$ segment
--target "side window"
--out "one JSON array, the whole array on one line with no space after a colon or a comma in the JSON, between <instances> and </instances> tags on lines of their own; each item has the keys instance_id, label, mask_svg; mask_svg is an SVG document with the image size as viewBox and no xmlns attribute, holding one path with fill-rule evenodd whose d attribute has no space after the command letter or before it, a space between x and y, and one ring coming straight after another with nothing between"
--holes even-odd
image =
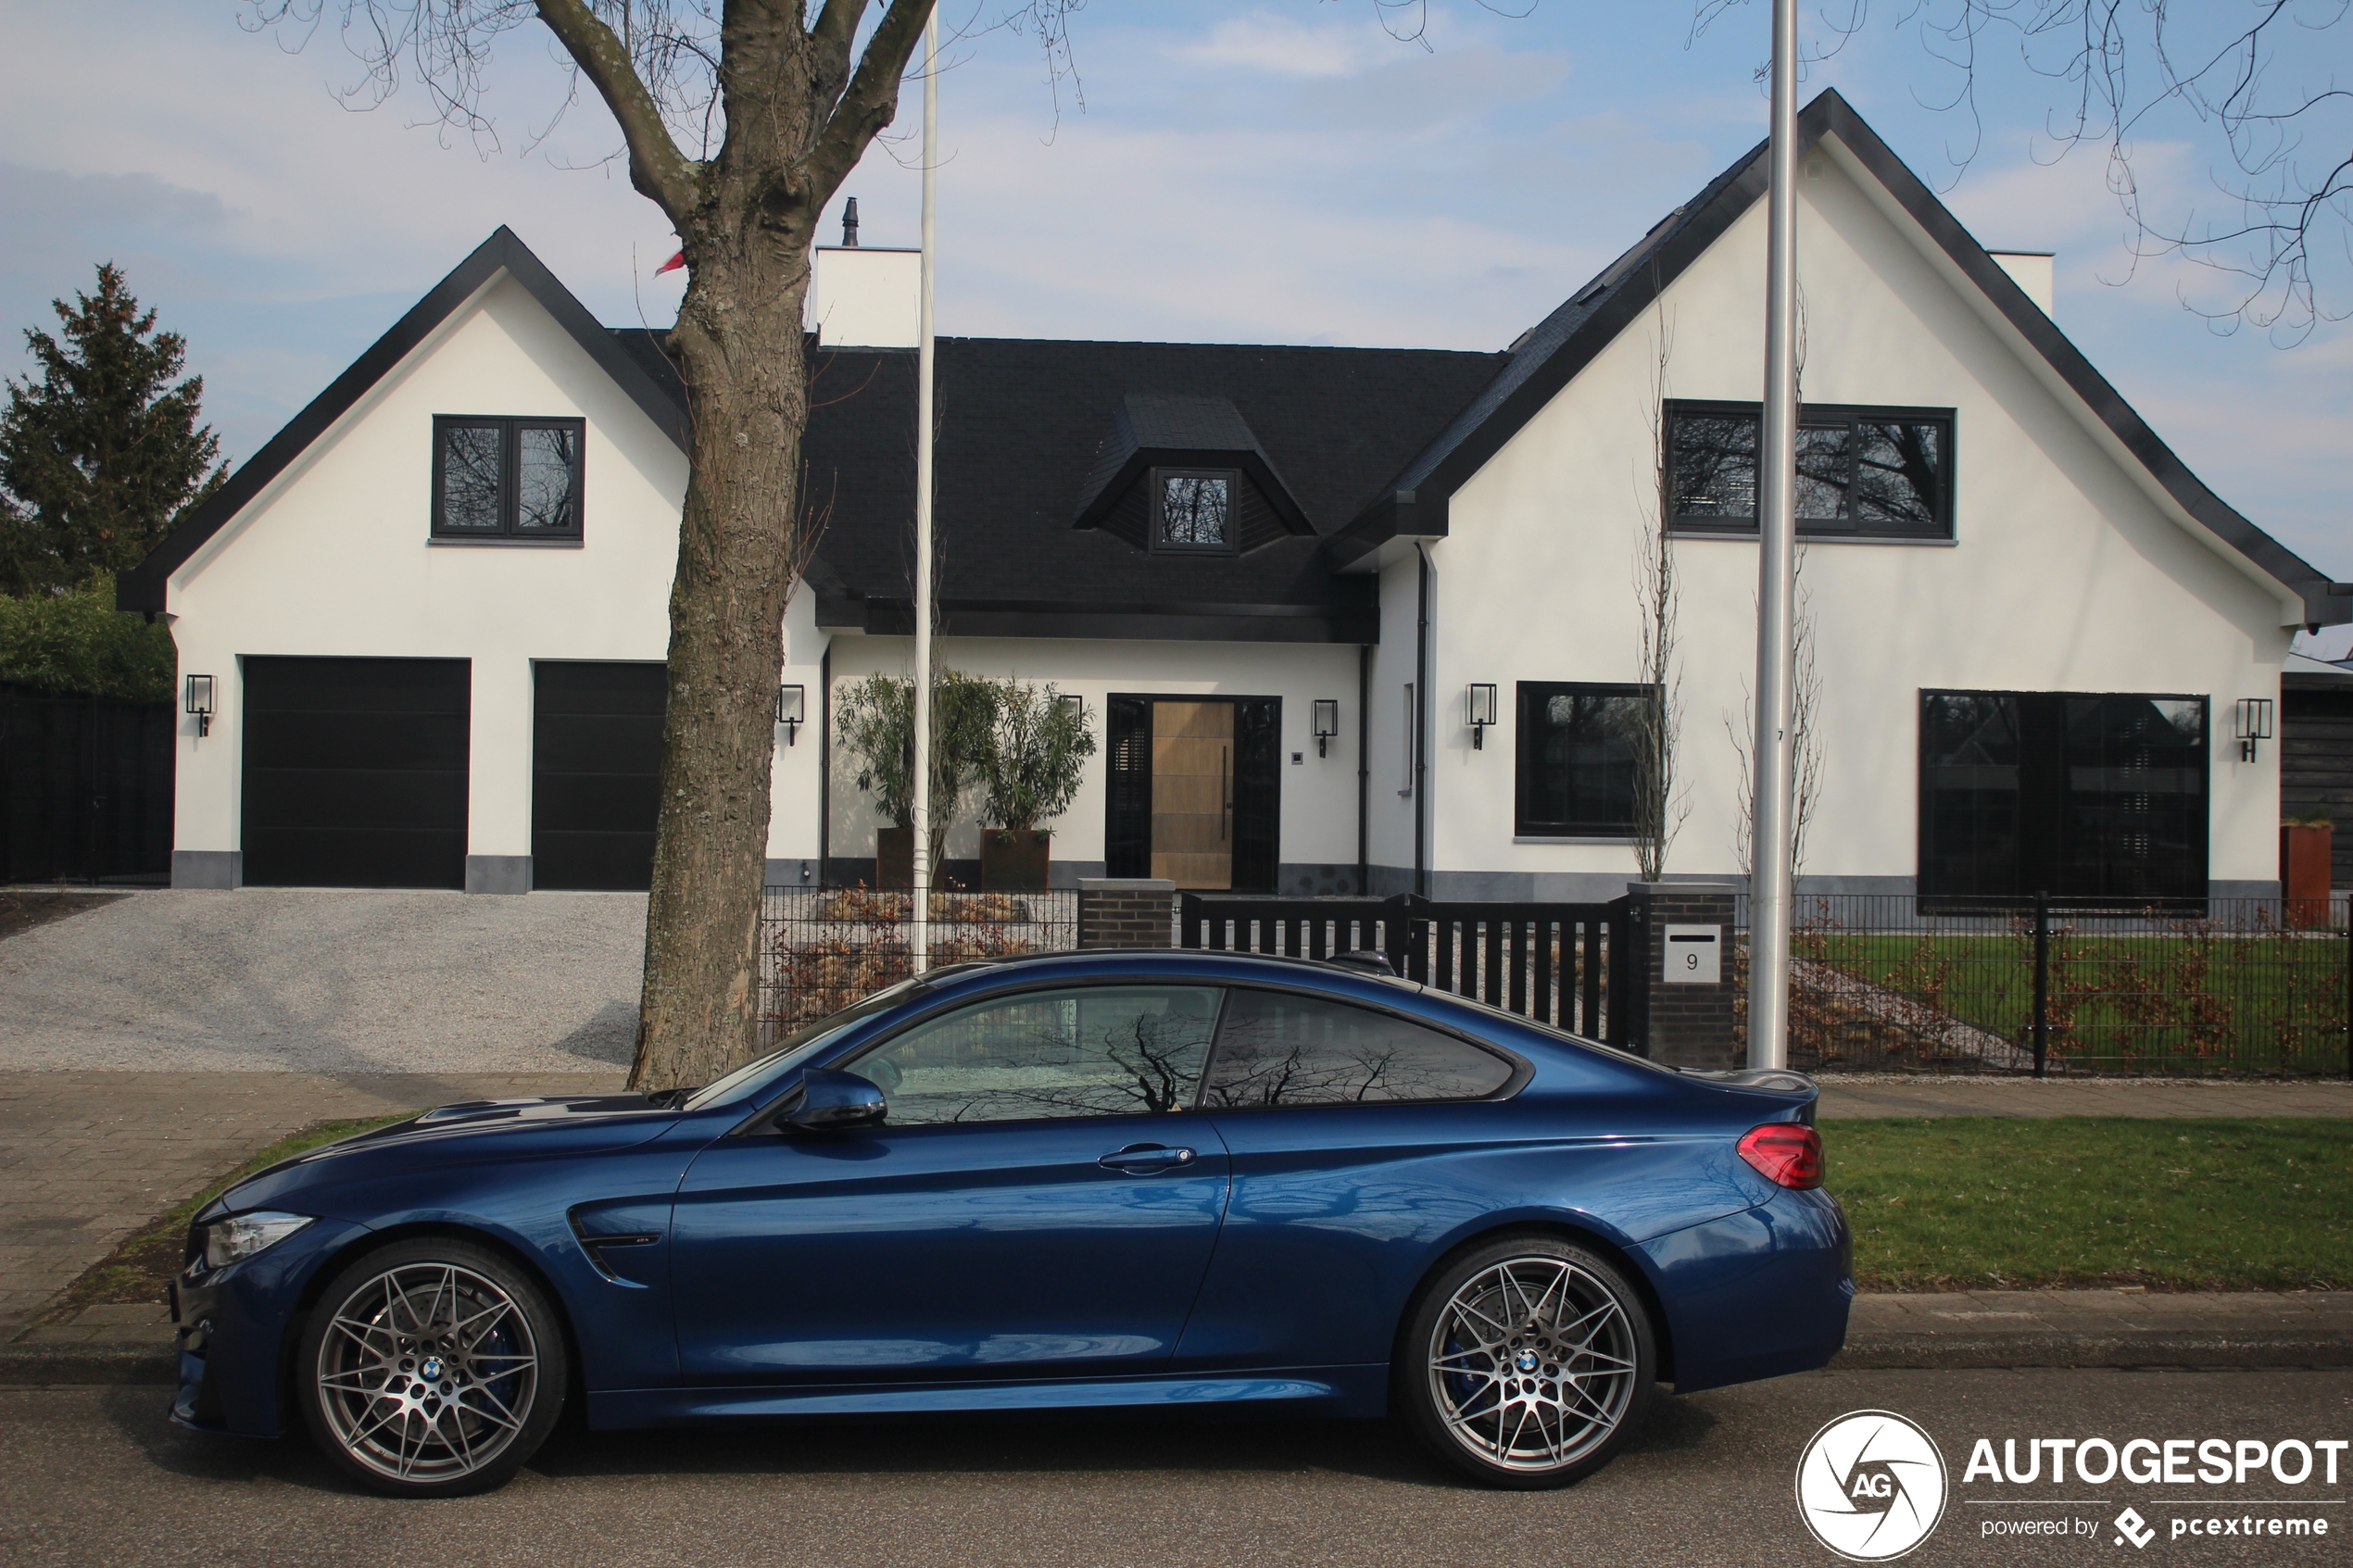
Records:
<instances>
[{"instance_id":1,"label":"side window","mask_svg":"<svg viewBox=\"0 0 2353 1568\"><path fill-rule=\"evenodd\" d=\"M524 419L509 417L436 415L434 423L432 537L577 542L582 536L585 420L575 418Z\"/></svg>"},{"instance_id":2,"label":"side window","mask_svg":"<svg viewBox=\"0 0 2353 1568\"><path fill-rule=\"evenodd\" d=\"M1116 986L1035 992L988 1001L927 1022L856 1059L847 1066L885 1091L893 1126L1120 1114L1153 1114L1192 1108L1217 1015L1220 991L1213 986Z\"/></svg>"},{"instance_id":3,"label":"side window","mask_svg":"<svg viewBox=\"0 0 2353 1568\"><path fill-rule=\"evenodd\" d=\"M1471 1099L1495 1094L1510 1081L1516 1069L1507 1060L1466 1042L1388 1014L1320 998L1267 991L1236 990L1227 1001L1202 1102L1204 1110L1405 1100Z\"/></svg>"}]
</instances>

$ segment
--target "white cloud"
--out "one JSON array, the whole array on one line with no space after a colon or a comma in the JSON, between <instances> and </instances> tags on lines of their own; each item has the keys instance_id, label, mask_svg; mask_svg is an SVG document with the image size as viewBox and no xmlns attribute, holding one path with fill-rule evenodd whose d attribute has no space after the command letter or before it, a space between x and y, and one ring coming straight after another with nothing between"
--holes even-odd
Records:
<instances>
[{"instance_id":1,"label":"white cloud","mask_svg":"<svg viewBox=\"0 0 2353 1568\"><path fill-rule=\"evenodd\" d=\"M1176 58L1196 64L1233 68L1293 78L1343 77L1378 65L1394 56L1399 43L1374 24L1312 24L1283 15L1261 11L1219 20L1201 41L1176 45L1170 52Z\"/></svg>"}]
</instances>

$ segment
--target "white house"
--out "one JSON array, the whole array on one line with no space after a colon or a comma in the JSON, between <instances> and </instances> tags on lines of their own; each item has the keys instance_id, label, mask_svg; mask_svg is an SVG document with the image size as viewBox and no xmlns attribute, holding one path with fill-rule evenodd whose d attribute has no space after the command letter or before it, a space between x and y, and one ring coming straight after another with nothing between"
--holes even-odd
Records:
<instances>
[{"instance_id":1,"label":"white house","mask_svg":"<svg viewBox=\"0 0 2353 1568\"><path fill-rule=\"evenodd\" d=\"M1580 899L1614 895L1633 873L1626 718L1639 707L1635 569L1647 516L1665 515L1682 589L1680 767L1688 803L1669 876L1734 875L1755 575L1753 445L1763 344L1763 148L1736 163L1503 354L949 338L939 345L941 658L972 671L1050 680L1088 702L1105 739L1080 800L1056 823L1056 876L1171 873L1191 887ZM1806 109L1799 244L1806 306L1803 575L1818 671L1820 785L1802 872L1810 888L2187 900L2274 889L2280 786L2276 749L2236 743L2241 704L2275 701L2294 631L2353 619L2353 598L2205 489L2052 322L2048 257L1988 254L1834 93ZM686 476L681 389L654 333L599 326L512 234L501 229L120 583L120 604L169 618L198 706L180 735L174 884L296 883L461 886L480 892L644 884L651 844L668 594ZM809 722L776 730L771 880L872 877L876 823L833 738L824 693L909 663L914 377L909 254L832 247L818 253L807 489L828 531L784 624L785 684L803 692ZM950 873L976 851L969 822L950 836Z\"/></svg>"}]
</instances>

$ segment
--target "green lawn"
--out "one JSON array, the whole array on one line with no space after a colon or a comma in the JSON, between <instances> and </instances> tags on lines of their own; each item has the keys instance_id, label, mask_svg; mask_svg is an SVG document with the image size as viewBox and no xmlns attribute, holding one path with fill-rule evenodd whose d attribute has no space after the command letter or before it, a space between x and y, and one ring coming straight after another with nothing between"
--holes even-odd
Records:
<instances>
[{"instance_id":1,"label":"green lawn","mask_svg":"<svg viewBox=\"0 0 2353 1568\"><path fill-rule=\"evenodd\" d=\"M2315 934L2082 935L2060 930L2053 933L2050 1014L2053 1049L2060 1057L2095 1057L2191 1069L2341 1073L2346 1067L2347 947L2344 936ZM2025 934L1869 935L1831 931L1793 934L1795 957L1829 965L2012 1041L2027 1040L2032 1019L2032 943Z\"/></svg>"},{"instance_id":2,"label":"green lawn","mask_svg":"<svg viewBox=\"0 0 2353 1568\"><path fill-rule=\"evenodd\" d=\"M2353 1288L2353 1121L2316 1119L2212 1120L1935 1118L1839 1121L1822 1124L1830 1188L1843 1204L1856 1235L1856 1279L1864 1289L1907 1290L2130 1284L2167 1289Z\"/></svg>"},{"instance_id":3,"label":"green lawn","mask_svg":"<svg viewBox=\"0 0 2353 1568\"><path fill-rule=\"evenodd\" d=\"M199 1209L234 1183L294 1155L417 1114L412 1110L384 1117L322 1123L272 1143L134 1232L106 1258L84 1272L44 1314L48 1321L61 1321L89 1306L100 1303L135 1303L163 1300L169 1282L180 1269L187 1225Z\"/></svg>"}]
</instances>

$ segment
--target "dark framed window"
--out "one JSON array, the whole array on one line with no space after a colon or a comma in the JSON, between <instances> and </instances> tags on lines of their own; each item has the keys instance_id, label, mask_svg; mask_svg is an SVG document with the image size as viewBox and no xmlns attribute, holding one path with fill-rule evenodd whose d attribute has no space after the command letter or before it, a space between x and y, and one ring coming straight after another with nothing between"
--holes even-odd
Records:
<instances>
[{"instance_id":1,"label":"dark framed window","mask_svg":"<svg viewBox=\"0 0 2353 1568\"><path fill-rule=\"evenodd\" d=\"M1798 531L1806 537L1938 541L1953 538L1954 414L1952 410L1807 405L1801 412L1796 456ZM1702 534L1754 534L1757 528L1757 468L1761 416L1756 404L1671 401L1665 406L1668 517L1674 533Z\"/></svg>"},{"instance_id":2,"label":"dark framed window","mask_svg":"<svg viewBox=\"0 0 2353 1568\"><path fill-rule=\"evenodd\" d=\"M1518 1073L1517 1064L1470 1043L1390 1014L1318 997L1272 991L1236 989L1227 1000L1201 1101L1203 1110L1217 1110L1378 1102L1476 1099L1492 1097L1507 1088Z\"/></svg>"},{"instance_id":3,"label":"dark framed window","mask_svg":"<svg viewBox=\"0 0 2353 1568\"><path fill-rule=\"evenodd\" d=\"M1631 837L1635 830L1635 759L1658 697L1649 685L1522 682L1517 684L1516 834L1524 837Z\"/></svg>"},{"instance_id":4,"label":"dark framed window","mask_svg":"<svg viewBox=\"0 0 2353 1568\"><path fill-rule=\"evenodd\" d=\"M577 541L583 537L585 420L578 419L436 415L434 423L432 533L437 539Z\"/></svg>"},{"instance_id":5,"label":"dark framed window","mask_svg":"<svg viewBox=\"0 0 2353 1568\"><path fill-rule=\"evenodd\" d=\"M2041 892L2066 902L2136 906L2195 903L2207 897L2210 759L2208 699L2196 696L1923 691L1920 718L1919 892L1923 899L2027 901Z\"/></svg>"},{"instance_id":6,"label":"dark framed window","mask_svg":"<svg viewBox=\"0 0 2353 1568\"><path fill-rule=\"evenodd\" d=\"M1239 477L1238 470L1164 468L1152 470L1151 489L1152 517L1151 540L1155 550L1233 553L1235 547Z\"/></svg>"}]
</instances>

